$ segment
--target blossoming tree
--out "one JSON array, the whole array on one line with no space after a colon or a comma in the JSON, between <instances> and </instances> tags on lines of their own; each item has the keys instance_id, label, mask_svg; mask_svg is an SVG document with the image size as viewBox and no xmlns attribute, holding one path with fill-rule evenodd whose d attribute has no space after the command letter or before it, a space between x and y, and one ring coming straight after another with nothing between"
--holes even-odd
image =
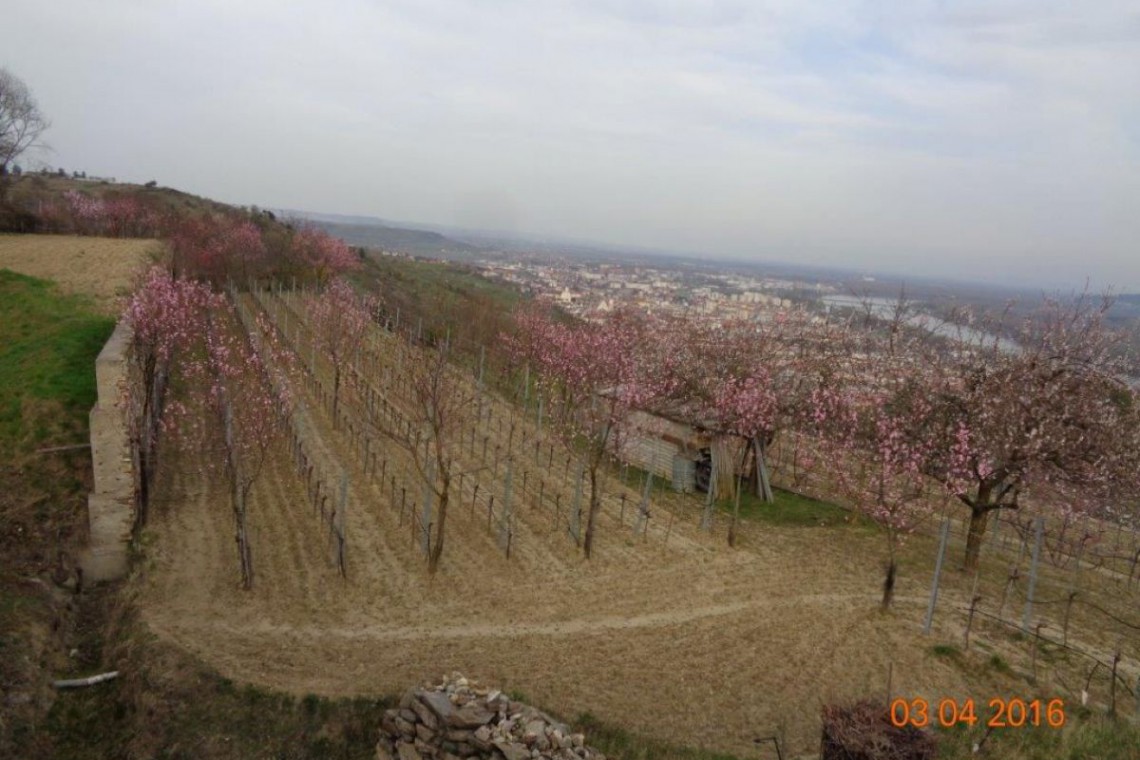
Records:
<instances>
[{"instance_id":1,"label":"blossoming tree","mask_svg":"<svg viewBox=\"0 0 1140 760\"><path fill-rule=\"evenodd\" d=\"M587 559L592 555L601 500L600 469L607 456L620 451L626 422L632 411L650 407L653 401L663 396L663 375L644 370L641 353L645 343L646 325L640 317L628 311L616 312L600 322L558 322L549 313L527 308L516 315L515 334L504 336L517 361L526 361L539 372L548 401L548 418L570 447L578 451L583 461L583 472L588 478L590 496L582 547Z\"/></svg>"},{"instance_id":2,"label":"blossoming tree","mask_svg":"<svg viewBox=\"0 0 1140 760\"><path fill-rule=\"evenodd\" d=\"M1127 370L1119 335L1105 327L1105 316L1112 303L1108 300L1096 301L1083 296L1068 302L1047 300L1039 311L1022 319L1003 341L994 334L1000 326L977 332L956 349L929 363L933 397L941 418L941 455L932 458L926 472L945 485L970 512L965 567L975 568L989 516L998 509L1018 510L1026 494L1053 500L1074 513L1091 511L1136 487L1138 464L1135 431L1138 423L1136 392L1122 380Z\"/></svg>"},{"instance_id":3,"label":"blossoming tree","mask_svg":"<svg viewBox=\"0 0 1140 760\"><path fill-rule=\"evenodd\" d=\"M344 278L336 278L316 294L307 298L305 305L313 335L319 349L331 366L333 375L332 410L334 429L338 426L340 401L343 380L350 375L350 371L367 334L367 330L372 321L375 306L371 298L358 295Z\"/></svg>"}]
</instances>

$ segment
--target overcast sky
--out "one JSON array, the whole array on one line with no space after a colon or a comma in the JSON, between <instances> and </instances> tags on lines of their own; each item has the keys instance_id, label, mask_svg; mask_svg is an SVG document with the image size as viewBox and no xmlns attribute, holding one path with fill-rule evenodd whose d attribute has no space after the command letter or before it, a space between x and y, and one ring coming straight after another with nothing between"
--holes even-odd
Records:
<instances>
[{"instance_id":1,"label":"overcast sky","mask_svg":"<svg viewBox=\"0 0 1140 760\"><path fill-rule=\"evenodd\" d=\"M701 253L1052 286L1107 285L1140 291L1140 5L1136 1L810 2L806 0L566 2L488 0L160 2L7 0L0 63L25 80L53 122L45 163L136 181L147 180L236 203L377 216Z\"/></svg>"}]
</instances>

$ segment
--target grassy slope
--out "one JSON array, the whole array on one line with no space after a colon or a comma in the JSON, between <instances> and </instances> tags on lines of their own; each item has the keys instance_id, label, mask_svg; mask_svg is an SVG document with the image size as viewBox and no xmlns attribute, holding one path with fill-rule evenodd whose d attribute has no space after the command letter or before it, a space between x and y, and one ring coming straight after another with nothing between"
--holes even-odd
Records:
<instances>
[{"instance_id":1,"label":"grassy slope","mask_svg":"<svg viewBox=\"0 0 1140 760\"><path fill-rule=\"evenodd\" d=\"M68 622L70 601L53 585L53 573L65 576L84 531L84 498L90 482L89 451L81 450L38 455L35 450L46 445L83 442L87 435L87 413L95 399L94 359L112 329L114 320L98 315L83 298L62 296L50 283L0 269L0 555L0 687L11 698L5 706L10 709L0 722L0 756L8 749L8 742L33 740L35 720L50 700L41 669L57 668Z\"/></svg>"},{"instance_id":2,"label":"grassy slope","mask_svg":"<svg viewBox=\"0 0 1140 760\"><path fill-rule=\"evenodd\" d=\"M95 401L94 359L113 329L114 320L94 313L82 298L60 296L50 283L0 269L0 451L10 451L46 440L53 432L83 433L86 429L82 417ZM45 420L37 420L37 425L30 428L21 424L25 405L57 404L63 415L47 428Z\"/></svg>"}]
</instances>

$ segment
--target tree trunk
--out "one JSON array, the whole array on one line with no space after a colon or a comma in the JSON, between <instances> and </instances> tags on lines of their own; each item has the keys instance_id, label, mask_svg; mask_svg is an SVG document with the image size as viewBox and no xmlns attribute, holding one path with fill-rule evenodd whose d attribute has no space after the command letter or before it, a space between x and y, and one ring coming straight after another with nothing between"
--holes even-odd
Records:
<instances>
[{"instance_id":1,"label":"tree trunk","mask_svg":"<svg viewBox=\"0 0 1140 760\"><path fill-rule=\"evenodd\" d=\"M597 468L595 467L590 470L590 503L587 518L587 522L583 546L584 554L588 560L591 556L597 514L600 510L600 501L597 484Z\"/></svg>"},{"instance_id":2,"label":"tree trunk","mask_svg":"<svg viewBox=\"0 0 1140 760\"><path fill-rule=\"evenodd\" d=\"M765 451L766 447L763 439L759 436L754 439L755 460L755 464L757 483L757 496L761 498L765 503L774 503L774 495L771 487L770 476L766 461Z\"/></svg>"},{"instance_id":3,"label":"tree trunk","mask_svg":"<svg viewBox=\"0 0 1140 760\"><path fill-rule=\"evenodd\" d=\"M735 483L733 516L730 524L728 536L728 545L735 548L736 542L736 530L739 518L739 513L741 493L743 489L743 474L748 453L748 445L742 446L742 456L739 468L740 473L736 478Z\"/></svg>"},{"instance_id":4,"label":"tree trunk","mask_svg":"<svg viewBox=\"0 0 1140 760\"><path fill-rule=\"evenodd\" d=\"M240 485L234 484L234 508L236 540L239 557L242 585L243 589L248 590L252 589L253 583L253 571L251 549L248 533L247 514L244 489Z\"/></svg>"},{"instance_id":5,"label":"tree trunk","mask_svg":"<svg viewBox=\"0 0 1140 760\"><path fill-rule=\"evenodd\" d=\"M736 530L739 517L740 497L741 488L738 477L735 493L733 513L728 533L728 545L735 548L736 542Z\"/></svg>"},{"instance_id":6,"label":"tree trunk","mask_svg":"<svg viewBox=\"0 0 1140 760\"><path fill-rule=\"evenodd\" d=\"M968 572L976 570L978 564L981 546L984 538L990 514L994 508L987 506L972 506L968 531L965 558L965 568Z\"/></svg>"},{"instance_id":7,"label":"tree trunk","mask_svg":"<svg viewBox=\"0 0 1140 760\"><path fill-rule=\"evenodd\" d=\"M714 472L716 478L715 485L715 494L718 499L724 499L733 498L736 476L733 465L735 459L732 455L727 436L722 435L715 437L711 444L712 457L716 464Z\"/></svg>"},{"instance_id":8,"label":"tree trunk","mask_svg":"<svg viewBox=\"0 0 1140 760\"><path fill-rule=\"evenodd\" d=\"M889 610L892 603L897 573L897 564L896 559L892 556L889 560L883 586L883 595L881 603L881 609L884 613Z\"/></svg>"},{"instance_id":9,"label":"tree trunk","mask_svg":"<svg viewBox=\"0 0 1140 760\"><path fill-rule=\"evenodd\" d=\"M442 493L438 495L438 504L436 516L436 534L429 558L429 574L433 574L437 571L441 558L444 546L445 534L445 527L449 497L449 482L445 479L442 489Z\"/></svg>"}]
</instances>

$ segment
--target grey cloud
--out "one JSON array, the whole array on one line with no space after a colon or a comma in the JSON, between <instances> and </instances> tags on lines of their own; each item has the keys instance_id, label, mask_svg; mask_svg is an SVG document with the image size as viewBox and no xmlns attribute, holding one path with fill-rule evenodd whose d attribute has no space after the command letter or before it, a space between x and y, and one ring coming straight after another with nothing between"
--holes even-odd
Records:
<instances>
[{"instance_id":1,"label":"grey cloud","mask_svg":"<svg viewBox=\"0 0 1140 760\"><path fill-rule=\"evenodd\" d=\"M1140 289L1140 259L1132 250L1140 227L1140 22L1131 2L1053 3L711 2L464 3L450 0L269 3L17 2L6 13L5 65L30 83L53 122L51 163L167 184L237 202L349 212L701 252L721 256L809 259L821 263L1060 284L1092 279Z\"/></svg>"}]
</instances>

